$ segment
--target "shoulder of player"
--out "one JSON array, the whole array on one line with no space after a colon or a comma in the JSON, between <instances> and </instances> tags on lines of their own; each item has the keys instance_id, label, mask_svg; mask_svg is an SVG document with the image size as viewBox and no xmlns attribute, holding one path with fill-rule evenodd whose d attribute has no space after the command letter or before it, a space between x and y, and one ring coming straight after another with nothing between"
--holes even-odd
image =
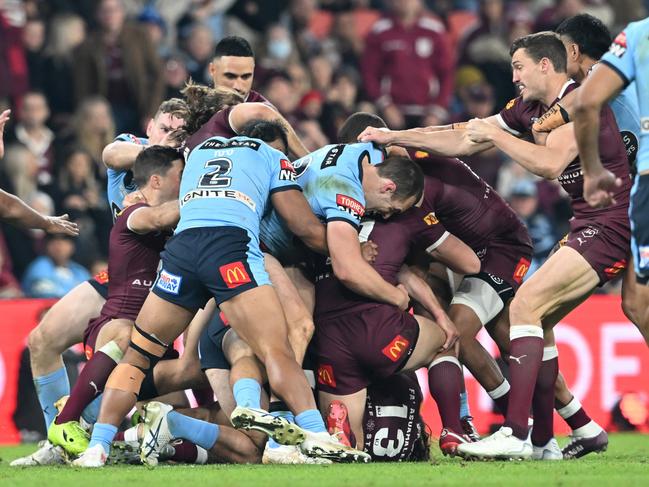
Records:
<instances>
[{"instance_id":1,"label":"shoulder of player","mask_svg":"<svg viewBox=\"0 0 649 487\"><path fill-rule=\"evenodd\" d=\"M379 35L393 28L394 26L394 22L390 17L385 17L376 21L373 25L371 29L371 34L375 35Z\"/></svg>"},{"instance_id":2,"label":"shoulder of player","mask_svg":"<svg viewBox=\"0 0 649 487\"><path fill-rule=\"evenodd\" d=\"M119 221L119 223L123 222L126 228L129 217L136 211L142 208L150 207L147 203L141 202L134 204L124 208L116 214L115 226Z\"/></svg>"},{"instance_id":3,"label":"shoulder of player","mask_svg":"<svg viewBox=\"0 0 649 487\"><path fill-rule=\"evenodd\" d=\"M417 25L420 29L428 31L434 32L438 34L443 34L446 30L442 22L430 16L423 16L418 20Z\"/></svg>"}]
</instances>

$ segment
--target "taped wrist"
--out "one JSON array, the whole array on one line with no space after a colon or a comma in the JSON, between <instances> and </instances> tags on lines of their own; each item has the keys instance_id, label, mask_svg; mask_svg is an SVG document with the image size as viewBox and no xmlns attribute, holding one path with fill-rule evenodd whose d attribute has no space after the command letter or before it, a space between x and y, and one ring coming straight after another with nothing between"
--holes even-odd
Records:
<instances>
[{"instance_id":1,"label":"taped wrist","mask_svg":"<svg viewBox=\"0 0 649 487\"><path fill-rule=\"evenodd\" d=\"M558 103L554 105L535 122L532 127L534 131L541 132L548 132L565 124L570 122L570 118L568 112Z\"/></svg>"},{"instance_id":2,"label":"taped wrist","mask_svg":"<svg viewBox=\"0 0 649 487\"><path fill-rule=\"evenodd\" d=\"M453 123L452 125L452 129L455 130L466 129L468 122L459 122L457 123Z\"/></svg>"}]
</instances>

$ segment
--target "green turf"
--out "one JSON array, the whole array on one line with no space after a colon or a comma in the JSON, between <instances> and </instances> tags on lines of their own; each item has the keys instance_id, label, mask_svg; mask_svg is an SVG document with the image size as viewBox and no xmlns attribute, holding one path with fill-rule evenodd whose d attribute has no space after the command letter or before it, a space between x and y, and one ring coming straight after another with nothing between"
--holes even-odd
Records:
<instances>
[{"instance_id":1,"label":"green turf","mask_svg":"<svg viewBox=\"0 0 649 487\"><path fill-rule=\"evenodd\" d=\"M430 463L314 466L162 466L152 470L141 467L113 466L99 470L83 471L67 467L10 468L8 464L13 459L31 452L34 446L0 447L0 486L50 486L67 485L101 487L136 485L137 487L158 486L164 487L247 486L262 487L268 485L287 487L307 486L316 487L323 485L363 487L398 487L402 485L431 486L443 485L480 486L496 485L504 487L517 486L583 486L587 487L612 486L620 487L635 486L649 486L649 436L626 434L611 435L609 451L602 455L592 455L581 460L565 462L498 462L482 463L440 458L437 454Z\"/></svg>"}]
</instances>

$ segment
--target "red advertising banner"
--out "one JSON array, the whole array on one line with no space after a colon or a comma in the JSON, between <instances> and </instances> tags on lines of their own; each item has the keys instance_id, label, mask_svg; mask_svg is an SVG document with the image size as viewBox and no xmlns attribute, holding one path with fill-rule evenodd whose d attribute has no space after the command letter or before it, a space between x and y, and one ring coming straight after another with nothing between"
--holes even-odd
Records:
<instances>
[{"instance_id":1,"label":"red advertising banner","mask_svg":"<svg viewBox=\"0 0 649 487\"><path fill-rule=\"evenodd\" d=\"M649 351L639 332L624 316L620 308L620 298L616 296L593 296L562 321L556 328L560 367L571 389L594 420L606 428L610 421L610 410L624 392L635 392L649 398ZM0 302L0 415L0 444L15 443L20 440L11 417L19 401L17 390L19 360L30 331L36 326L39 316L52 304L53 300L9 300ZM491 424L501 421L500 417L492 412L492 401L471 376L467 375L466 380L471 409L476 425L481 432L487 431ZM436 407L428 392L427 380L421 375L420 380L425 399L422 413L435 434L439 433L440 425ZM570 432L562 419L555 416L555 427L558 433L564 434ZM495 354L497 348L484 333L480 338L487 349Z\"/></svg>"}]
</instances>

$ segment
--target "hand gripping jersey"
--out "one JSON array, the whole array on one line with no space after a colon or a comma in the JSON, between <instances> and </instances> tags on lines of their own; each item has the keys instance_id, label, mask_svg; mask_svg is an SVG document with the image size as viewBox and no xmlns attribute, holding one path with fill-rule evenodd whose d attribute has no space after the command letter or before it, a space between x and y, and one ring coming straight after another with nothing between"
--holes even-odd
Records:
<instances>
[{"instance_id":1,"label":"hand gripping jersey","mask_svg":"<svg viewBox=\"0 0 649 487\"><path fill-rule=\"evenodd\" d=\"M258 241L260 220L267 210L271 192L301 188L295 181L296 177L295 170L284 154L259 140L246 137L236 137L229 139L221 137L213 137L204 141L189 153L181 180L179 196L180 202L180 220L176 229L176 235L189 228L230 226L244 229L253 240Z\"/></svg>"},{"instance_id":2,"label":"hand gripping jersey","mask_svg":"<svg viewBox=\"0 0 649 487\"><path fill-rule=\"evenodd\" d=\"M107 170L107 195L113 218L113 222L117 218L117 214L123 209L122 203L125 196L133 191L137 190L137 186L133 180L133 174L131 170L116 170L109 168ZM114 141L129 142L145 146L149 145L149 140L146 138L140 138L133 135L124 133L117 136Z\"/></svg>"},{"instance_id":3,"label":"hand gripping jersey","mask_svg":"<svg viewBox=\"0 0 649 487\"><path fill-rule=\"evenodd\" d=\"M365 210L365 200L362 185L362 161L367 156L371 164L380 164L384 159L384 152L371 143L328 145L292 163L297 176L297 181L316 216L324 223L337 220L346 221L358 229ZM276 213L272 211L261 221L261 239L271 254L283 261L294 252L293 236Z\"/></svg>"},{"instance_id":4,"label":"hand gripping jersey","mask_svg":"<svg viewBox=\"0 0 649 487\"><path fill-rule=\"evenodd\" d=\"M649 113L649 101L646 95L649 85L649 66L646 53L649 48L649 18L641 21L630 23L625 30L616 37L608 52L602 57L600 62L608 66L619 74L625 85L626 89L618 98L624 96L631 104L634 98L638 109L636 123L640 123L640 133L639 150L637 160L638 173L649 170ZM620 119L617 124L621 124Z\"/></svg>"}]
</instances>

